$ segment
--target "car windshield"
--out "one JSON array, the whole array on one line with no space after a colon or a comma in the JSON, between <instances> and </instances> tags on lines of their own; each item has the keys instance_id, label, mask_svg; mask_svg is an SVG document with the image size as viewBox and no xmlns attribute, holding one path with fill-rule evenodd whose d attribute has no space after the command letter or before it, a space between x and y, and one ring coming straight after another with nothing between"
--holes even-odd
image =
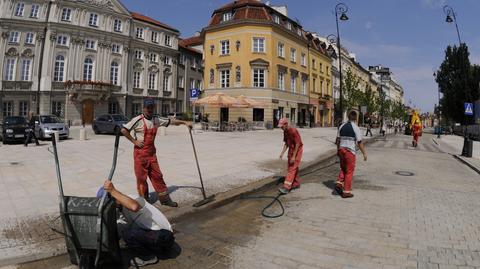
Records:
<instances>
[{"instance_id":1,"label":"car windshield","mask_svg":"<svg viewBox=\"0 0 480 269\"><path fill-rule=\"evenodd\" d=\"M20 124L24 124L26 123L26 119L23 117L7 117L5 120L5 124L13 125Z\"/></svg>"},{"instance_id":2,"label":"car windshield","mask_svg":"<svg viewBox=\"0 0 480 269\"><path fill-rule=\"evenodd\" d=\"M51 123L61 123L61 122L58 117L54 116L40 116L41 122L42 123L46 124Z\"/></svg>"},{"instance_id":3,"label":"car windshield","mask_svg":"<svg viewBox=\"0 0 480 269\"><path fill-rule=\"evenodd\" d=\"M128 120L125 116L121 115L112 115L113 120L116 121L128 121Z\"/></svg>"}]
</instances>

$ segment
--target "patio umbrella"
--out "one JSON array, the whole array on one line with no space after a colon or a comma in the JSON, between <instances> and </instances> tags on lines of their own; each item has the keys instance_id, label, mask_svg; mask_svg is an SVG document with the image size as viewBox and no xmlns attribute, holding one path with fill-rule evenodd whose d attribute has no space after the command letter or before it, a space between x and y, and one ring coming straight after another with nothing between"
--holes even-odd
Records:
<instances>
[{"instance_id":1,"label":"patio umbrella","mask_svg":"<svg viewBox=\"0 0 480 269\"><path fill-rule=\"evenodd\" d=\"M200 99L194 102L194 105L200 105L204 106L206 105L222 107L242 107L242 104L235 98L224 93L215 93L214 95L208 96Z\"/></svg>"},{"instance_id":2,"label":"patio umbrella","mask_svg":"<svg viewBox=\"0 0 480 269\"><path fill-rule=\"evenodd\" d=\"M240 95L237 99L240 104L247 107L254 108L261 108L265 107L265 104L261 102L257 101L253 99L247 98L246 96L242 95Z\"/></svg>"}]
</instances>

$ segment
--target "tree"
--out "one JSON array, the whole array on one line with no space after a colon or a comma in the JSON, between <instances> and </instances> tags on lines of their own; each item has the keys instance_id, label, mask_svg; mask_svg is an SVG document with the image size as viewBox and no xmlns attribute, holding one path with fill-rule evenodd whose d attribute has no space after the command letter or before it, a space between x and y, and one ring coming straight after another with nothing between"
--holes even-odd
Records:
<instances>
[{"instance_id":1,"label":"tree","mask_svg":"<svg viewBox=\"0 0 480 269\"><path fill-rule=\"evenodd\" d=\"M469 123L464 120L469 119L464 116L464 102L472 102L479 98L480 67L476 65L471 66L469 59L469 54L467 45L463 42L459 47L455 46L448 46L445 52L445 58L440 67L436 76L436 81L438 84L439 89L443 96L440 101L440 108L443 116L456 122Z\"/></svg>"},{"instance_id":2,"label":"tree","mask_svg":"<svg viewBox=\"0 0 480 269\"><path fill-rule=\"evenodd\" d=\"M360 100L361 92L358 88L360 82L360 78L349 69L348 70L343 82L342 92L343 98L343 103L344 109L350 110L350 109L358 107L359 102ZM342 113L343 115L343 110Z\"/></svg>"},{"instance_id":3,"label":"tree","mask_svg":"<svg viewBox=\"0 0 480 269\"><path fill-rule=\"evenodd\" d=\"M364 93L360 92L361 94L358 96L360 97L359 104L361 106L366 106L367 108L367 112L370 114L374 114L372 113L378 112L378 108L377 99L374 93L374 92L369 84L367 84L366 88Z\"/></svg>"}]
</instances>

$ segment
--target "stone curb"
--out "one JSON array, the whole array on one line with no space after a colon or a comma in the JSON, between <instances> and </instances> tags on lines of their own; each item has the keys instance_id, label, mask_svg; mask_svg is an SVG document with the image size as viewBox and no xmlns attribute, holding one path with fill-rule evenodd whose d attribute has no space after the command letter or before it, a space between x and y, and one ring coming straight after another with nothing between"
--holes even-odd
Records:
<instances>
[{"instance_id":1,"label":"stone curb","mask_svg":"<svg viewBox=\"0 0 480 269\"><path fill-rule=\"evenodd\" d=\"M469 167L473 170L480 175L480 168L471 163L468 159L462 156L458 155L453 155L453 157L464 164Z\"/></svg>"},{"instance_id":2,"label":"stone curb","mask_svg":"<svg viewBox=\"0 0 480 269\"><path fill-rule=\"evenodd\" d=\"M162 207L162 211L174 226L174 222L179 222L188 217L229 204L242 196L247 195L266 188L276 185L277 183L282 177L277 176L273 176L224 192L215 194L215 199L214 201L200 207L196 208L189 204L173 209L166 210ZM6 259L0 259L0 269L4 266L25 263L61 255L66 254L64 239L53 241L49 246L41 247L38 253L26 255L19 255L15 257L11 257ZM306 164L301 168L299 172L302 172L310 169L317 165L335 157L337 153L337 149L332 149L319 156L317 159ZM377 138L382 136L376 135L365 141L365 145L375 141ZM207 198L209 195L207 189Z\"/></svg>"}]
</instances>

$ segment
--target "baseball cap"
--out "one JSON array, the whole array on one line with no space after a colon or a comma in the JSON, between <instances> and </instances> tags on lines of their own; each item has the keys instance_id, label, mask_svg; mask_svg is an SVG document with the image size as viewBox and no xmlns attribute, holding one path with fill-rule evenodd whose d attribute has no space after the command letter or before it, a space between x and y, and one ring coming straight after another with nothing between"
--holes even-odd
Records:
<instances>
[{"instance_id":1,"label":"baseball cap","mask_svg":"<svg viewBox=\"0 0 480 269\"><path fill-rule=\"evenodd\" d=\"M287 118L284 118L280 119L280 120L278 124L279 129L280 128L284 126L284 125L288 125L288 120Z\"/></svg>"},{"instance_id":2,"label":"baseball cap","mask_svg":"<svg viewBox=\"0 0 480 269\"><path fill-rule=\"evenodd\" d=\"M155 101L153 99L149 98L147 99L145 99L143 103L144 105L144 107L155 105Z\"/></svg>"}]
</instances>

